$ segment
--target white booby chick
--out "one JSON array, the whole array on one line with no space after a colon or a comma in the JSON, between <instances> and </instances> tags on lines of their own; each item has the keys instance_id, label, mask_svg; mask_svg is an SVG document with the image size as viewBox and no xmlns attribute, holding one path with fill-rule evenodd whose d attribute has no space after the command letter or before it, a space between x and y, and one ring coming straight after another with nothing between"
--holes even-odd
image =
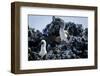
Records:
<instances>
[{"instance_id":1,"label":"white booby chick","mask_svg":"<svg viewBox=\"0 0 100 76\"><path fill-rule=\"evenodd\" d=\"M62 24L60 26L60 31L59 32L61 40L62 41L68 42L68 38L67 40L68 34L67 30L64 30L65 26L64 22L62 22Z\"/></svg>"},{"instance_id":2,"label":"white booby chick","mask_svg":"<svg viewBox=\"0 0 100 76\"><path fill-rule=\"evenodd\" d=\"M39 54L41 57L42 58L47 54L46 47L46 41L45 40L41 40L41 48Z\"/></svg>"}]
</instances>

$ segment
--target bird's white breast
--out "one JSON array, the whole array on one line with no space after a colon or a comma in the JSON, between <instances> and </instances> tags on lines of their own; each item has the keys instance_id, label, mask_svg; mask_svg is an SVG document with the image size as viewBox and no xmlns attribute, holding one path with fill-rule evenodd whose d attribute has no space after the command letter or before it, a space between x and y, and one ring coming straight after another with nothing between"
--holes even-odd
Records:
<instances>
[{"instance_id":1,"label":"bird's white breast","mask_svg":"<svg viewBox=\"0 0 100 76\"><path fill-rule=\"evenodd\" d=\"M60 32L59 30L61 41L66 41L67 37L67 34L66 34L64 29L60 28Z\"/></svg>"},{"instance_id":2,"label":"bird's white breast","mask_svg":"<svg viewBox=\"0 0 100 76\"><path fill-rule=\"evenodd\" d=\"M40 49L39 55L42 57L47 54L46 47L47 46L41 46L41 51Z\"/></svg>"}]
</instances>

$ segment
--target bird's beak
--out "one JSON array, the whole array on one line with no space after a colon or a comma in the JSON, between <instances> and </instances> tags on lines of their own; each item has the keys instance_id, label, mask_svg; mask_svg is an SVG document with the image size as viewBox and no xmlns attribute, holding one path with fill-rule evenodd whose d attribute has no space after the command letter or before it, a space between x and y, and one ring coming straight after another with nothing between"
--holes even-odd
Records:
<instances>
[{"instance_id":1,"label":"bird's beak","mask_svg":"<svg viewBox=\"0 0 100 76\"><path fill-rule=\"evenodd\" d=\"M40 42L40 45L44 44L42 43L44 42Z\"/></svg>"}]
</instances>

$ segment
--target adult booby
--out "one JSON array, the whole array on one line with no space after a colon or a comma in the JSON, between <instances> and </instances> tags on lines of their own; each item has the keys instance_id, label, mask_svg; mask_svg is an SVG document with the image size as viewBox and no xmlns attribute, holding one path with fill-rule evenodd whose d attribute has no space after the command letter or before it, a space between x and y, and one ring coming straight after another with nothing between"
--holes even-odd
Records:
<instances>
[{"instance_id":1,"label":"adult booby","mask_svg":"<svg viewBox=\"0 0 100 76\"><path fill-rule=\"evenodd\" d=\"M46 47L46 41L45 40L41 40L41 48L39 54L41 57L42 58L47 54Z\"/></svg>"},{"instance_id":2,"label":"adult booby","mask_svg":"<svg viewBox=\"0 0 100 76\"><path fill-rule=\"evenodd\" d=\"M67 30L64 30L65 26L65 24L63 20L62 21L60 25L60 29L59 32L61 40L62 41L68 42L67 36L68 38L68 34Z\"/></svg>"}]
</instances>

